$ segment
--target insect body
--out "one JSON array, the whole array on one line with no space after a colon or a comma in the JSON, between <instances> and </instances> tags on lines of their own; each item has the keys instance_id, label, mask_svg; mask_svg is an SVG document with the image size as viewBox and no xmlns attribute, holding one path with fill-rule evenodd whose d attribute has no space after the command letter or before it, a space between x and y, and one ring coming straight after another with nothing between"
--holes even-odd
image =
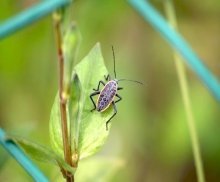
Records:
<instances>
[{"instance_id":1,"label":"insect body","mask_svg":"<svg viewBox=\"0 0 220 182\"><path fill-rule=\"evenodd\" d=\"M114 112L112 116L106 121L106 130L108 130L108 124L111 120L117 113L117 109L115 103L119 102L123 98L117 94L117 91L123 89L123 88L118 86L118 82L121 81L131 81L141 84L143 83L134 80L120 79L116 79L115 63L115 59L113 47L112 48L114 60L114 71L115 79L111 79L110 76L111 75L104 76L104 77L107 82L106 84L101 80L98 85L97 89L92 89L96 92L93 92L90 96L90 98L94 106L94 108L90 111L98 110L96 111L101 112L105 111L111 104L113 106ZM99 95L96 103L94 102L93 97L93 96L97 96L95 95ZM100 90L100 86L101 84L104 86L102 90ZM116 97L119 99L115 100L115 98Z\"/></svg>"},{"instance_id":2,"label":"insect body","mask_svg":"<svg viewBox=\"0 0 220 182\"><path fill-rule=\"evenodd\" d=\"M112 102L115 96L117 91L118 85L116 80L112 80L108 81L104 87L100 92L96 105L97 109L97 111L102 112L106 110Z\"/></svg>"},{"instance_id":3,"label":"insect body","mask_svg":"<svg viewBox=\"0 0 220 182\"><path fill-rule=\"evenodd\" d=\"M112 103L114 109L114 113L106 122L106 130L108 130L108 124L113 117L117 114L117 109L115 105L115 103L119 102L123 98L117 94L117 90L119 90L123 89L122 87L118 87L118 80L114 79L115 80L111 80L109 74L106 78L106 76L104 76L107 82L108 81L106 84L102 81L99 81L99 83L97 89L92 89L96 92L93 92L90 96L90 98L94 106L94 108L90 111L98 110L96 111L101 112L105 111ZM93 97L93 96L98 95L100 95L99 96L96 103L94 102ZM103 89L100 92L100 84L104 85ZM117 97L118 99L114 101L114 98Z\"/></svg>"}]
</instances>

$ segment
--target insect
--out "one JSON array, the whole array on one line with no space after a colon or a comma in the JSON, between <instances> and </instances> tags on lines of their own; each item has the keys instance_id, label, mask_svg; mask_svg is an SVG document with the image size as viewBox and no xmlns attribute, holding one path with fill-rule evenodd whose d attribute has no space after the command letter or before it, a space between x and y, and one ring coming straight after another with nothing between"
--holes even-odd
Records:
<instances>
[{"instance_id":1,"label":"insect","mask_svg":"<svg viewBox=\"0 0 220 182\"><path fill-rule=\"evenodd\" d=\"M104 75L104 77L107 82L107 83L101 80L99 81L97 89L92 89L96 92L94 92L90 94L90 98L94 106L94 107L91 111L97 110L99 112L103 112L107 109L108 109L110 105L112 105L114 110L114 112L112 116L106 121L106 130L108 130L108 124L117 113L116 103L122 100L122 98L117 92L118 90L122 90L123 88L118 86L118 83L121 81L129 81L141 84L144 84L140 82L135 80L121 79L116 79L115 59L115 55L113 45L112 47L113 56L114 64L114 79L111 79L110 75ZM94 102L93 97L97 95L99 95L96 103ZM101 83L104 87L100 90ZM116 98L117 96L117 100L113 100Z\"/></svg>"}]
</instances>

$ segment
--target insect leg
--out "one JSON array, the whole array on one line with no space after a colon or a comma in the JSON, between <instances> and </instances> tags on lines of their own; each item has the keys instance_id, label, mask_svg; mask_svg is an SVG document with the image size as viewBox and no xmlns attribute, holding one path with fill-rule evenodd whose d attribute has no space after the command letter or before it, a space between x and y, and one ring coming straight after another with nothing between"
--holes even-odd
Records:
<instances>
[{"instance_id":1,"label":"insect leg","mask_svg":"<svg viewBox=\"0 0 220 182\"><path fill-rule=\"evenodd\" d=\"M117 94L116 93L116 97L120 98L114 102L116 103L122 100L122 97Z\"/></svg>"},{"instance_id":2,"label":"insect leg","mask_svg":"<svg viewBox=\"0 0 220 182\"><path fill-rule=\"evenodd\" d=\"M97 91L93 93L90 95L90 98L94 106L94 107L91 111L91 112L95 110L96 109L96 105L93 99L93 96L100 94L100 91Z\"/></svg>"},{"instance_id":3,"label":"insect leg","mask_svg":"<svg viewBox=\"0 0 220 182\"><path fill-rule=\"evenodd\" d=\"M122 90L123 88L122 87L118 87L117 90Z\"/></svg>"},{"instance_id":4,"label":"insect leg","mask_svg":"<svg viewBox=\"0 0 220 182\"><path fill-rule=\"evenodd\" d=\"M105 83L101 80L100 79L97 89L92 89L95 91L99 91L100 84L103 84L105 87Z\"/></svg>"},{"instance_id":5,"label":"insect leg","mask_svg":"<svg viewBox=\"0 0 220 182\"><path fill-rule=\"evenodd\" d=\"M108 130L108 124L111 120L117 113L117 109L114 101L112 103L114 109L114 113L106 123L106 130Z\"/></svg>"},{"instance_id":6,"label":"insect leg","mask_svg":"<svg viewBox=\"0 0 220 182\"><path fill-rule=\"evenodd\" d=\"M105 74L104 77L107 82L108 81L110 80L110 75L108 73L107 77Z\"/></svg>"}]
</instances>

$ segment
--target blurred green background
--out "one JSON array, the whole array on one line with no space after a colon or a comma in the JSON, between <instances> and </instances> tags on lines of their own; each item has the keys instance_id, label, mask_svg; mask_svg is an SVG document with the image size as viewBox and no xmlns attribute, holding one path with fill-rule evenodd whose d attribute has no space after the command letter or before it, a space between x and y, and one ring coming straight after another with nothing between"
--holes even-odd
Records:
<instances>
[{"instance_id":1,"label":"blurred green background","mask_svg":"<svg viewBox=\"0 0 220 182\"><path fill-rule=\"evenodd\" d=\"M120 83L125 89L119 92L124 100L118 104L118 115L114 118L112 127L108 141L97 156L120 159L120 165L115 164L103 165L94 162L90 169L91 181L98 181L100 174L91 170L110 171L105 181L123 181L178 182L192 182L196 181L196 175L191 146L182 100L171 48L152 27L148 24L124 1L84 0L86 1L75 0L72 15L79 27L82 35L82 42L78 58L78 62L86 55L96 42L101 42L102 49L108 71L113 74L113 63L111 45L115 47L118 77L138 80L144 82L144 87L130 83ZM10 133L21 135L45 145L49 145L48 123L51 109L57 89L57 61L52 18L48 16L0 41L0 126ZM189 1L174 0L180 31L209 68L219 77L220 73L220 35L220 0L202 1L195 0ZM187 73L190 95L200 143L206 179L208 181L220 181L220 141L219 104L191 70L187 66ZM0 147L0 181L18 182L31 181L31 179L23 170L4 150ZM0 21L18 13L37 2L33 0L22 0L18 1L2 0L0 4ZM35 161L46 175L53 181L57 176L59 170L52 166ZM162 1L155 0L151 2L164 14Z\"/></svg>"}]
</instances>

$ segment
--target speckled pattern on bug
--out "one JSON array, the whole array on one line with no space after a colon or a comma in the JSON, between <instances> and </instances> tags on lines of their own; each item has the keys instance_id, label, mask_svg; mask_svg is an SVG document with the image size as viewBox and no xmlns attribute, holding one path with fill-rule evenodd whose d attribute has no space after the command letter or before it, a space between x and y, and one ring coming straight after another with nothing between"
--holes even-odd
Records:
<instances>
[{"instance_id":1,"label":"speckled pattern on bug","mask_svg":"<svg viewBox=\"0 0 220 182\"><path fill-rule=\"evenodd\" d=\"M116 81L114 80L110 80L112 81L107 82L103 89L100 92L100 94L97 100L97 105L96 103L97 109L97 111L102 112L106 110L109 106L114 98L116 94L118 86Z\"/></svg>"}]
</instances>

